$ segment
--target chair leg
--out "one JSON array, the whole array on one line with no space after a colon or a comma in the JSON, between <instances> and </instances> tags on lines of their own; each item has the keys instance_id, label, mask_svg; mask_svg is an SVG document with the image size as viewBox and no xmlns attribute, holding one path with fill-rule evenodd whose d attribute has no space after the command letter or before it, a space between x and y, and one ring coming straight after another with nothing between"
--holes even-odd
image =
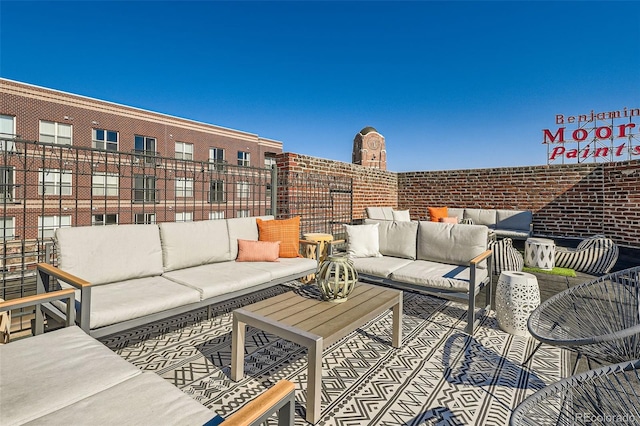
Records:
<instances>
[{"instance_id":1,"label":"chair leg","mask_svg":"<svg viewBox=\"0 0 640 426\"><path fill-rule=\"evenodd\" d=\"M522 366L526 366L524 365L528 364L532 357L533 357L540 347L542 343L540 342L539 341L537 345L531 353L521 365Z\"/></svg>"}]
</instances>

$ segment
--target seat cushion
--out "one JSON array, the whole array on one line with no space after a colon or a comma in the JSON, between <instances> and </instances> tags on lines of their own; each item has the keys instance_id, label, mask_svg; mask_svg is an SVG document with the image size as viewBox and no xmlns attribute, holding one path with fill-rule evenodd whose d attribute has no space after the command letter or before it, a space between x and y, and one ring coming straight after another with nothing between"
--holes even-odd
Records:
<instances>
[{"instance_id":1,"label":"seat cushion","mask_svg":"<svg viewBox=\"0 0 640 426\"><path fill-rule=\"evenodd\" d=\"M139 369L122 359L102 344L85 333L79 327L73 326L36 336L22 339L0 347L0 425L21 424L53 412L125 381L141 373ZM66 424L79 424L77 420Z\"/></svg>"},{"instance_id":2,"label":"seat cushion","mask_svg":"<svg viewBox=\"0 0 640 426\"><path fill-rule=\"evenodd\" d=\"M162 276L168 279L196 290L199 294L201 300L207 299L231 292L245 289L253 286L271 281L271 273L266 270L257 269L254 262L243 262L227 261L167 272Z\"/></svg>"},{"instance_id":3,"label":"seat cushion","mask_svg":"<svg viewBox=\"0 0 640 426\"><path fill-rule=\"evenodd\" d=\"M412 262L411 260L401 258L386 256L380 257L356 258L351 259L354 265L354 267L358 273L372 275L377 277L388 278L392 272Z\"/></svg>"},{"instance_id":4,"label":"seat cushion","mask_svg":"<svg viewBox=\"0 0 640 426\"><path fill-rule=\"evenodd\" d=\"M304 258L279 258L277 262L251 262L248 266L262 272L269 272L272 281L294 275L298 275L306 273L314 273L318 265L317 260Z\"/></svg>"},{"instance_id":5,"label":"seat cushion","mask_svg":"<svg viewBox=\"0 0 640 426\"><path fill-rule=\"evenodd\" d=\"M191 222L166 222L158 224L161 238L164 271L168 271L211 263L232 260L229 237L226 220L206 220Z\"/></svg>"},{"instance_id":6,"label":"seat cushion","mask_svg":"<svg viewBox=\"0 0 640 426\"><path fill-rule=\"evenodd\" d=\"M162 277L148 277L139 279L125 281L92 288L91 299L90 328L94 329L132 319L168 310L177 307L200 301L200 294L193 289Z\"/></svg>"},{"instance_id":7,"label":"seat cushion","mask_svg":"<svg viewBox=\"0 0 640 426\"><path fill-rule=\"evenodd\" d=\"M55 233L58 267L66 272L77 276L95 285L163 274L162 251L158 225L115 225L113 226L88 226L65 228L58 228Z\"/></svg>"},{"instance_id":8,"label":"seat cushion","mask_svg":"<svg viewBox=\"0 0 640 426\"><path fill-rule=\"evenodd\" d=\"M142 373L112 387L90 396L60 410L53 412L30 423L34 425L71 425L75 424L98 425L147 425L151 426L164 425L202 425L215 416L215 412L208 409L154 373Z\"/></svg>"},{"instance_id":9,"label":"seat cushion","mask_svg":"<svg viewBox=\"0 0 640 426\"><path fill-rule=\"evenodd\" d=\"M396 281L433 288L465 292L469 292L470 268L465 266L460 266L428 261L416 260L392 272L391 278ZM477 278L479 282L487 278L488 274L488 270L484 269L477 269Z\"/></svg>"}]
</instances>

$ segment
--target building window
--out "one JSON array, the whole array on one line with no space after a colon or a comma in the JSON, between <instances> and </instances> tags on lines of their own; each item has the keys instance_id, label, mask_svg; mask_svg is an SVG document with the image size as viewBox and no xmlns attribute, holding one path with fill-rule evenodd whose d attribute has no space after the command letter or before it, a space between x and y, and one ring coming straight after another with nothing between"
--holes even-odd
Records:
<instances>
[{"instance_id":1,"label":"building window","mask_svg":"<svg viewBox=\"0 0 640 426\"><path fill-rule=\"evenodd\" d=\"M12 203L15 199L14 168L12 167L8 167L0 167L0 201L6 200Z\"/></svg>"},{"instance_id":2,"label":"building window","mask_svg":"<svg viewBox=\"0 0 640 426\"><path fill-rule=\"evenodd\" d=\"M225 217L225 212L223 211L214 211L209 213L209 219L212 220L224 219Z\"/></svg>"},{"instance_id":3,"label":"building window","mask_svg":"<svg viewBox=\"0 0 640 426\"><path fill-rule=\"evenodd\" d=\"M38 195L72 195L72 175L71 171L62 171L55 169L39 169L39 178Z\"/></svg>"},{"instance_id":4,"label":"building window","mask_svg":"<svg viewBox=\"0 0 640 426\"><path fill-rule=\"evenodd\" d=\"M265 211L265 215L269 216L272 215L272 209L270 208L266 208Z\"/></svg>"},{"instance_id":5,"label":"building window","mask_svg":"<svg viewBox=\"0 0 640 426\"><path fill-rule=\"evenodd\" d=\"M94 173L92 180L92 196L119 196L119 177L117 174L109 173Z\"/></svg>"},{"instance_id":6,"label":"building window","mask_svg":"<svg viewBox=\"0 0 640 426\"><path fill-rule=\"evenodd\" d=\"M137 213L139 214L135 214L135 224L155 224L156 222L156 218L155 220L156 215L152 213Z\"/></svg>"},{"instance_id":7,"label":"building window","mask_svg":"<svg viewBox=\"0 0 640 426\"><path fill-rule=\"evenodd\" d=\"M72 126L67 124L40 120L39 131L40 134L39 139L40 142L60 144L61 145L72 145Z\"/></svg>"},{"instance_id":8,"label":"building window","mask_svg":"<svg viewBox=\"0 0 640 426\"><path fill-rule=\"evenodd\" d=\"M275 157L271 156L265 156L264 161L265 167L270 169L276 166L276 161Z\"/></svg>"},{"instance_id":9,"label":"building window","mask_svg":"<svg viewBox=\"0 0 640 426\"><path fill-rule=\"evenodd\" d=\"M237 191L237 198L249 198L250 196L250 186L248 182L238 182L236 183Z\"/></svg>"},{"instance_id":10,"label":"building window","mask_svg":"<svg viewBox=\"0 0 640 426\"><path fill-rule=\"evenodd\" d=\"M175 158L178 159L189 160L193 160L193 144L189 143L181 142L175 142Z\"/></svg>"},{"instance_id":11,"label":"building window","mask_svg":"<svg viewBox=\"0 0 640 426\"><path fill-rule=\"evenodd\" d=\"M38 216L38 233L39 237L44 238L53 238L56 229L62 227L71 227L71 218L70 214L65 216Z\"/></svg>"},{"instance_id":12,"label":"building window","mask_svg":"<svg viewBox=\"0 0 640 426\"><path fill-rule=\"evenodd\" d=\"M270 184L266 184L265 192L265 196L268 198L270 198L272 195L272 185Z\"/></svg>"},{"instance_id":13,"label":"building window","mask_svg":"<svg viewBox=\"0 0 640 426\"><path fill-rule=\"evenodd\" d=\"M226 197L225 194L225 182L222 180L212 180L210 184L210 190L209 203L219 202L217 203L225 202Z\"/></svg>"},{"instance_id":14,"label":"building window","mask_svg":"<svg viewBox=\"0 0 640 426\"><path fill-rule=\"evenodd\" d=\"M179 178L175 182L176 193L176 197L193 197L193 187L194 183L193 179Z\"/></svg>"},{"instance_id":15,"label":"building window","mask_svg":"<svg viewBox=\"0 0 640 426\"><path fill-rule=\"evenodd\" d=\"M15 142L8 139L13 139L16 137L15 132L15 117L6 115L0 115L0 151L15 151Z\"/></svg>"},{"instance_id":16,"label":"building window","mask_svg":"<svg viewBox=\"0 0 640 426\"><path fill-rule=\"evenodd\" d=\"M246 209L242 209L244 210L237 210L236 215L237 218L241 218L250 217L250 210Z\"/></svg>"},{"instance_id":17,"label":"building window","mask_svg":"<svg viewBox=\"0 0 640 426\"><path fill-rule=\"evenodd\" d=\"M109 130L101 129L92 129L92 144L93 148L110 151L118 151L119 143L119 136L118 132Z\"/></svg>"},{"instance_id":18,"label":"building window","mask_svg":"<svg viewBox=\"0 0 640 426\"><path fill-rule=\"evenodd\" d=\"M0 234L0 240L13 240L15 237L15 217L0 217L0 225L2 225L2 230Z\"/></svg>"},{"instance_id":19,"label":"building window","mask_svg":"<svg viewBox=\"0 0 640 426\"><path fill-rule=\"evenodd\" d=\"M156 150L156 139L151 137L135 135L134 150L135 153L142 154L144 157L144 162L151 163L155 162Z\"/></svg>"},{"instance_id":20,"label":"building window","mask_svg":"<svg viewBox=\"0 0 640 426\"><path fill-rule=\"evenodd\" d=\"M238 156L237 158L238 162L238 166L246 166L246 167L250 166L250 152L238 151Z\"/></svg>"},{"instance_id":21,"label":"building window","mask_svg":"<svg viewBox=\"0 0 640 426\"><path fill-rule=\"evenodd\" d=\"M156 180L154 176L134 175L134 194L133 198L134 202L154 202L158 201L156 194Z\"/></svg>"},{"instance_id":22,"label":"building window","mask_svg":"<svg viewBox=\"0 0 640 426\"><path fill-rule=\"evenodd\" d=\"M178 222L192 222L193 220L193 213L191 212L176 212L175 215L175 221Z\"/></svg>"},{"instance_id":23,"label":"building window","mask_svg":"<svg viewBox=\"0 0 640 426\"><path fill-rule=\"evenodd\" d=\"M92 226L117 225L118 223L118 214L96 214L92 216Z\"/></svg>"},{"instance_id":24,"label":"building window","mask_svg":"<svg viewBox=\"0 0 640 426\"><path fill-rule=\"evenodd\" d=\"M224 149L218 148L209 148L209 170L222 171L224 170L225 161L224 158Z\"/></svg>"}]
</instances>

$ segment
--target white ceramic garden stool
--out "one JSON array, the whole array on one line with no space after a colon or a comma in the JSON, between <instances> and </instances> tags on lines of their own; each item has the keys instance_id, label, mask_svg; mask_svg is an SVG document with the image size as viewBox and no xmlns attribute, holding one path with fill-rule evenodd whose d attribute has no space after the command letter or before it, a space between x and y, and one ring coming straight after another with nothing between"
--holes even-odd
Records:
<instances>
[{"instance_id":1,"label":"white ceramic garden stool","mask_svg":"<svg viewBox=\"0 0 640 426\"><path fill-rule=\"evenodd\" d=\"M553 269L555 261L555 245L554 240L542 238L528 238L525 242L525 256L524 258L526 266L549 270Z\"/></svg>"},{"instance_id":2,"label":"white ceramic garden stool","mask_svg":"<svg viewBox=\"0 0 640 426\"><path fill-rule=\"evenodd\" d=\"M537 279L535 275L528 273L516 271L503 271L498 280L495 299L496 313L498 324L502 330L512 335L525 336L530 336L527 326L527 322L531 312L539 306L540 302L540 294Z\"/></svg>"}]
</instances>

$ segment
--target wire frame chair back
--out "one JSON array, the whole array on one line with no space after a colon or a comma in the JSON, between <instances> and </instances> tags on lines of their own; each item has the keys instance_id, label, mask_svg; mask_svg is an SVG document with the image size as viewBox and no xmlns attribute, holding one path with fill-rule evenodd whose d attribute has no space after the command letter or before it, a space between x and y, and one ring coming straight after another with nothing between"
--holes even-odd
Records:
<instances>
[{"instance_id":1,"label":"wire frame chair back","mask_svg":"<svg viewBox=\"0 0 640 426\"><path fill-rule=\"evenodd\" d=\"M635 267L606 275L568 289L550 298L533 311L528 320L528 327L532 336L543 343L570 348L588 357L602 362L617 363L640 358L640 267Z\"/></svg>"},{"instance_id":2,"label":"wire frame chair back","mask_svg":"<svg viewBox=\"0 0 640 426\"><path fill-rule=\"evenodd\" d=\"M606 366L569 377L535 392L517 406L510 419L510 426L530 425L534 426L554 424L554 425L609 424L640 424L640 358L632 361Z\"/></svg>"}]
</instances>

